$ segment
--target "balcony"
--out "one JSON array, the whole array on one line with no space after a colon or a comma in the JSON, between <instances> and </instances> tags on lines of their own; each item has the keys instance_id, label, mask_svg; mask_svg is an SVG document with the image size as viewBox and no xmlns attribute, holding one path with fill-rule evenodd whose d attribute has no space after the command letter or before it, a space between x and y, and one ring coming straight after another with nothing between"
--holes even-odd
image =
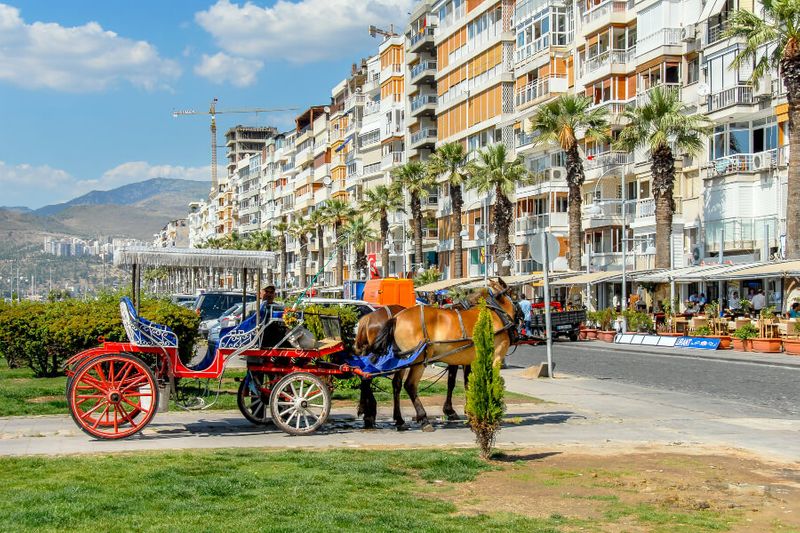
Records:
<instances>
[{"instance_id":1,"label":"balcony","mask_svg":"<svg viewBox=\"0 0 800 533\"><path fill-rule=\"evenodd\" d=\"M364 165L361 175L366 176L374 174L380 172L382 163L380 162L370 164L368 165Z\"/></svg>"},{"instance_id":2,"label":"balcony","mask_svg":"<svg viewBox=\"0 0 800 533\"><path fill-rule=\"evenodd\" d=\"M705 45L708 46L722 40L724 32L728 29L728 20L724 20L715 24L709 24L706 35L707 39Z\"/></svg>"},{"instance_id":3,"label":"balcony","mask_svg":"<svg viewBox=\"0 0 800 533\"><path fill-rule=\"evenodd\" d=\"M744 85L734 87L712 94L708 97L707 108L707 112L710 113L733 106L742 105L749 106L756 103L753 92L753 87Z\"/></svg>"},{"instance_id":4,"label":"balcony","mask_svg":"<svg viewBox=\"0 0 800 533\"><path fill-rule=\"evenodd\" d=\"M654 33L639 39L637 42L637 56L641 56L658 48L664 46L671 46L682 47L682 28L664 28Z\"/></svg>"},{"instance_id":5,"label":"balcony","mask_svg":"<svg viewBox=\"0 0 800 533\"><path fill-rule=\"evenodd\" d=\"M438 228L434 227L427 228L423 228L422 233L423 240L438 240L439 237Z\"/></svg>"},{"instance_id":6,"label":"balcony","mask_svg":"<svg viewBox=\"0 0 800 533\"><path fill-rule=\"evenodd\" d=\"M708 177L712 178L725 175L739 173L751 173L776 168L778 164L778 148L753 154L733 154L713 160L707 165L710 171Z\"/></svg>"},{"instance_id":7,"label":"balcony","mask_svg":"<svg viewBox=\"0 0 800 533\"><path fill-rule=\"evenodd\" d=\"M437 65L437 61L433 60L424 60L426 61L421 61L411 69L411 83L424 83L433 81L436 73Z\"/></svg>"},{"instance_id":8,"label":"balcony","mask_svg":"<svg viewBox=\"0 0 800 533\"><path fill-rule=\"evenodd\" d=\"M635 13L633 9L634 4L633 0L607 0L587 11L582 14L583 32L589 35L598 29L613 23L620 24L626 24L635 18Z\"/></svg>"},{"instance_id":9,"label":"balcony","mask_svg":"<svg viewBox=\"0 0 800 533\"><path fill-rule=\"evenodd\" d=\"M437 137L437 128L423 128L411 134L410 141L410 148L418 148L426 144L435 144Z\"/></svg>"},{"instance_id":10,"label":"balcony","mask_svg":"<svg viewBox=\"0 0 800 533\"><path fill-rule=\"evenodd\" d=\"M439 216L448 216L452 214L452 199L449 195L440 199L438 206L439 208Z\"/></svg>"},{"instance_id":11,"label":"balcony","mask_svg":"<svg viewBox=\"0 0 800 533\"><path fill-rule=\"evenodd\" d=\"M568 214L564 212L553 212L531 215L525 215L515 220L515 232L522 234L528 234L537 233L547 229L556 228L564 229L568 227Z\"/></svg>"},{"instance_id":12,"label":"balcony","mask_svg":"<svg viewBox=\"0 0 800 533\"><path fill-rule=\"evenodd\" d=\"M631 69L635 66L636 46L626 50L607 50L587 60L585 64L583 76L583 80L592 80L606 77L612 74L625 74L629 65Z\"/></svg>"},{"instance_id":13,"label":"balcony","mask_svg":"<svg viewBox=\"0 0 800 533\"><path fill-rule=\"evenodd\" d=\"M434 210L438 209L439 199L438 195L433 194L426 197L421 198L420 201L421 208L424 210L429 209L434 209Z\"/></svg>"},{"instance_id":14,"label":"balcony","mask_svg":"<svg viewBox=\"0 0 800 533\"><path fill-rule=\"evenodd\" d=\"M599 153L588 154L584 166L586 170L591 170L602 169L607 170L616 167L620 167L634 163L634 157L632 153L616 151L607 151Z\"/></svg>"},{"instance_id":15,"label":"balcony","mask_svg":"<svg viewBox=\"0 0 800 533\"><path fill-rule=\"evenodd\" d=\"M419 96L411 100L411 116L417 116L423 114L434 114L435 112L436 106L438 99L437 95L433 94L428 94Z\"/></svg>"},{"instance_id":16,"label":"balcony","mask_svg":"<svg viewBox=\"0 0 800 533\"><path fill-rule=\"evenodd\" d=\"M402 165L405 161L405 152L391 152L383 156L381 163L381 169L388 169L395 166Z\"/></svg>"},{"instance_id":17,"label":"balcony","mask_svg":"<svg viewBox=\"0 0 800 533\"><path fill-rule=\"evenodd\" d=\"M724 240L724 251L743 250L762 250L767 242L770 247L776 247L780 245L780 235L776 219L772 217L764 217L760 218L728 219L705 222L705 239L707 252L719 252L720 242Z\"/></svg>"},{"instance_id":18,"label":"balcony","mask_svg":"<svg viewBox=\"0 0 800 533\"><path fill-rule=\"evenodd\" d=\"M364 116L375 114L380 112L380 101L376 100L366 100L364 107Z\"/></svg>"},{"instance_id":19,"label":"balcony","mask_svg":"<svg viewBox=\"0 0 800 533\"><path fill-rule=\"evenodd\" d=\"M352 109L358 105L363 105L365 101L365 96L362 94L355 94L345 99L344 106L344 112L348 111Z\"/></svg>"},{"instance_id":20,"label":"balcony","mask_svg":"<svg viewBox=\"0 0 800 533\"><path fill-rule=\"evenodd\" d=\"M403 64L390 64L383 68L380 72L380 83L381 85L390 78L394 76L402 76L403 72Z\"/></svg>"},{"instance_id":21,"label":"balcony","mask_svg":"<svg viewBox=\"0 0 800 533\"><path fill-rule=\"evenodd\" d=\"M630 220L632 215L633 219L631 226L634 227L644 225L651 225L655 224L656 205L654 198L646 198L626 202L626 219ZM674 197L675 207L673 214L674 219L681 218L683 213L681 197Z\"/></svg>"},{"instance_id":22,"label":"balcony","mask_svg":"<svg viewBox=\"0 0 800 533\"><path fill-rule=\"evenodd\" d=\"M532 145L534 140L537 136L532 133L528 133L521 131L516 134L516 138L515 145L517 149L531 145Z\"/></svg>"},{"instance_id":23,"label":"balcony","mask_svg":"<svg viewBox=\"0 0 800 533\"><path fill-rule=\"evenodd\" d=\"M554 75L532 82L518 90L515 96L515 107L520 108L534 102L567 91L567 78L562 75Z\"/></svg>"},{"instance_id":24,"label":"balcony","mask_svg":"<svg viewBox=\"0 0 800 533\"><path fill-rule=\"evenodd\" d=\"M676 91L680 98L681 90L681 83L662 83L653 86L647 89L642 93L637 95L636 100L636 106L642 106L648 104L650 100L650 93L654 88L659 87L663 90Z\"/></svg>"},{"instance_id":25,"label":"balcony","mask_svg":"<svg viewBox=\"0 0 800 533\"><path fill-rule=\"evenodd\" d=\"M633 107L635 99L629 99L627 100L611 100L598 103L593 105L592 108L604 108L607 110L608 118L612 124L620 124L627 110Z\"/></svg>"},{"instance_id":26,"label":"balcony","mask_svg":"<svg viewBox=\"0 0 800 533\"><path fill-rule=\"evenodd\" d=\"M408 53L416 53L433 47L434 41L434 27L426 27L422 31L414 33L409 36Z\"/></svg>"},{"instance_id":27,"label":"balcony","mask_svg":"<svg viewBox=\"0 0 800 533\"><path fill-rule=\"evenodd\" d=\"M551 45L551 33L545 33L545 34L533 41L521 47L518 47L515 52L515 62L517 66L525 63L537 56L539 53L549 49Z\"/></svg>"}]
</instances>

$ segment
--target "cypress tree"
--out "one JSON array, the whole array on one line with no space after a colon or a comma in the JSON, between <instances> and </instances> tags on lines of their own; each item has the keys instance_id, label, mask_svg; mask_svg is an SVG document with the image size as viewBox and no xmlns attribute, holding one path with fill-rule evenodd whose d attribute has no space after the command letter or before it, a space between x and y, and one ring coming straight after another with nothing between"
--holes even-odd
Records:
<instances>
[{"instance_id":1,"label":"cypress tree","mask_svg":"<svg viewBox=\"0 0 800 533\"><path fill-rule=\"evenodd\" d=\"M504 385L499 366L493 364L495 346L494 345L495 338L492 321L492 316L486 306L485 300L481 300L479 317L473 330L473 340L475 347L476 357L471 366L470 385L467 391L467 401L466 410L471 428L476 437L476 441L480 448L482 457L488 459L495 441L496 434L499 430L505 408L503 400Z\"/></svg>"}]
</instances>

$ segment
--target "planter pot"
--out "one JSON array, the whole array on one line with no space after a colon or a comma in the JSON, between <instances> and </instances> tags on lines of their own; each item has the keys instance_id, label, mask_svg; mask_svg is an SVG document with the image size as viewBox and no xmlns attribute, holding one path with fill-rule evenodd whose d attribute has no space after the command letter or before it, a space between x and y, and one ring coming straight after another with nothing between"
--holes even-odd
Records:
<instances>
[{"instance_id":1,"label":"planter pot","mask_svg":"<svg viewBox=\"0 0 800 533\"><path fill-rule=\"evenodd\" d=\"M578 336L579 340L585 340L587 339L587 335L586 330L585 328L581 328L579 331Z\"/></svg>"},{"instance_id":2,"label":"planter pot","mask_svg":"<svg viewBox=\"0 0 800 533\"><path fill-rule=\"evenodd\" d=\"M734 350L748 352L752 351L752 339L744 339L744 340L734 337L732 340L733 348Z\"/></svg>"},{"instance_id":3,"label":"planter pot","mask_svg":"<svg viewBox=\"0 0 800 533\"><path fill-rule=\"evenodd\" d=\"M731 336L715 336L711 335L713 336L708 336L708 338L720 339L720 343L718 349L722 350L726 350L731 349L732 345L732 340Z\"/></svg>"},{"instance_id":4,"label":"planter pot","mask_svg":"<svg viewBox=\"0 0 800 533\"><path fill-rule=\"evenodd\" d=\"M586 329L581 332L585 335L585 339L592 340L596 340L598 337L598 330L594 329Z\"/></svg>"},{"instance_id":5,"label":"planter pot","mask_svg":"<svg viewBox=\"0 0 800 533\"><path fill-rule=\"evenodd\" d=\"M763 353L781 353L782 341L780 338L754 338L752 341L752 351Z\"/></svg>"},{"instance_id":6,"label":"planter pot","mask_svg":"<svg viewBox=\"0 0 800 533\"><path fill-rule=\"evenodd\" d=\"M613 343L614 339L616 335L616 331L597 331L597 338L601 341L609 343Z\"/></svg>"},{"instance_id":7,"label":"planter pot","mask_svg":"<svg viewBox=\"0 0 800 533\"><path fill-rule=\"evenodd\" d=\"M783 339L783 345L785 353L789 355L800 355L800 339Z\"/></svg>"}]
</instances>

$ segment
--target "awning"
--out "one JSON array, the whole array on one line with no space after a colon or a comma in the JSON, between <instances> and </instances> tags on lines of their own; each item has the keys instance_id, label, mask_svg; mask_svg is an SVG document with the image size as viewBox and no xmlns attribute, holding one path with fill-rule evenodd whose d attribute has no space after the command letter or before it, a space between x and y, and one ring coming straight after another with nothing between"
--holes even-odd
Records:
<instances>
[{"instance_id":1,"label":"awning","mask_svg":"<svg viewBox=\"0 0 800 533\"><path fill-rule=\"evenodd\" d=\"M725 0L707 0L704 6L700 16L697 21L701 23L708 21L706 20L713 15L717 14L721 11L725 4Z\"/></svg>"},{"instance_id":2,"label":"awning","mask_svg":"<svg viewBox=\"0 0 800 533\"><path fill-rule=\"evenodd\" d=\"M414 288L416 292L434 292L446 289L480 279L478 278L450 278L452 279L441 280Z\"/></svg>"},{"instance_id":3,"label":"awning","mask_svg":"<svg viewBox=\"0 0 800 533\"><path fill-rule=\"evenodd\" d=\"M673 281L681 283L722 280L743 277L758 277L760 274L748 275L742 275L743 272L754 271L767 267L772 267L777 265L751 264L709 264L705 265L698 265L670 270L664 270L633 276L634 281L641 283L668 283ZM798 263L796 270L800 272L800 262L795 262Z\"/></svg>"},{"instance_id":4,"label":"awning","mask_svg":"<svg viewBox=\"0 0 800 533\"><path fill-rule=\"evenodd\" d=\"M774 277L789 277L800 276L800 261L787 261L750 266L736 271L730 277L739 278L751 278Z\"/></svg>"},{"instance_id":5,"label":"awning","mask_svg":"<svg viewBox=\"0 0 800 533\"><path fill-rule=\"evenodd\" d=\"M264 251L250 251L219 249L208 249L134 246L118 248L114 253L114 264L118 266L128 265L178 267L247 268L253 269L274 267L276 263L277 253Z\"/></svg>"},{"instance_id":6,"label":"awning","mask_svg":"<svg viewBox=\"0 0 800 533\"><path fill-rule=\"evenodd\" d=\"M621 280L622 275L622 271L601 271L581 274L576 276L572 276L556 280L555 279L551 285L556 286L563 286L578 285L593 284L603 282Z\"/></svg>"}]
</instances>

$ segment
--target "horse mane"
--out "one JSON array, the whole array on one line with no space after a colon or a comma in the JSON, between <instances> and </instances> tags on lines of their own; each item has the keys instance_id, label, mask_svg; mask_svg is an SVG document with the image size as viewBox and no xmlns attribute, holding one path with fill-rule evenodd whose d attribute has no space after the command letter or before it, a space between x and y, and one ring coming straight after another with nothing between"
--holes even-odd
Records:
<instances>
[{"instance_id":1,"label":"horse mane","mask_svg":"<svg viewBox=\"0 0 800 533\"><path fill-rule=\"evenodd\" d=\"M386 354L391 346L394 344L394 331L396 323L396 316L391 317L380 331L371 345L366 348L365 352L374 356L380 356Z\"/></svg>"}]
</instances>

